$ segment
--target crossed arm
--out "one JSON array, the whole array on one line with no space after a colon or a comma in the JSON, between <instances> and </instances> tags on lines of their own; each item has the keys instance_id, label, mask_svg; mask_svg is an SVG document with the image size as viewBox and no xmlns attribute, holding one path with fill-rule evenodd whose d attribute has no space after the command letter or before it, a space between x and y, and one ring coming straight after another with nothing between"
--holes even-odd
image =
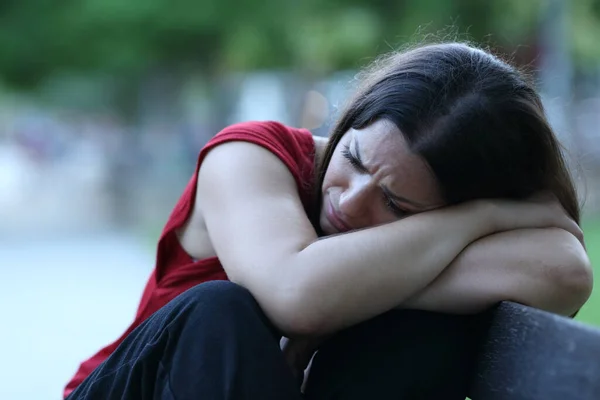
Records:
<instances>
[{"instance_id":1,"label":"crossed arm","mask_svg":"<svg viewBox=\"0 0 600 400\"><path fill-rule=\"evenodd\" d=\"M523 229L499 233L482 238L472 243L431 283L398 307L459 314L468 314L480 312L501 301L509 300L566 316L573 315L589 298L592 288L592 269L584 247L572 234L560 229L548 228L544 229ZM286 342L283 350L286 358L297 374L304 370L314 352L324 339L320 337L306 337Z\"/></svg>"},{"instance_id":2,"label":"crossed arm","mask_svg":"<svg viewBox=\"0 0 600 400\"><path fill-rule=\"evenodd\" d=\"M502 300L511 300L569 316L583 304L591 290L591 270L583 247L575 236L580 230L556 202L537 202L485 201L433 210L387 224L318 240L302 208L294 179L282 163L268 151L250 144L233 142L215 148L205 159L198 180L197 207L204 219L197 224L205 224L214 248L231 280L249 289L273 323L290 336L315 336L331 333L396 307L408 307L457 313L475 312Z\"/></svg>"},{"instance_id":3,"label":"crossed arm","mask_svg":"<svg viewBox=\"0 0 600 400\"><path fill-rule=\"evenodd\" d=\"M503 300L508 300L567 316L573 315L588 299L592 289L592 269L584 247L573 235L561 229L547 228L543 229L523 229L499 233L482 238L472 243L432 282L424 289L403 303L400 307L452 313L466 314L479 312Z\"/></svg>"}]
</instances>

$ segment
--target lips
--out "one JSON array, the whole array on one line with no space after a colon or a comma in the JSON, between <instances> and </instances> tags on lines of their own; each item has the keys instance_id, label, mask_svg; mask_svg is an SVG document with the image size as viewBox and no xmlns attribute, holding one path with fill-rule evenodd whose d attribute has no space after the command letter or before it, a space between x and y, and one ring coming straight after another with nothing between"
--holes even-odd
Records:
<instances>
[{"instance_id":1,"label":"lips","mask_svg":"<svg viewBox=\"0 0 600 400\"><path fill-rule=\"evenodd\" d=\"M336 211L332 203L330 198L327 205L326 216L328 221L334 228L340 232L348 231L351 229L343 220Z\"/></svg>"}]
</instances>

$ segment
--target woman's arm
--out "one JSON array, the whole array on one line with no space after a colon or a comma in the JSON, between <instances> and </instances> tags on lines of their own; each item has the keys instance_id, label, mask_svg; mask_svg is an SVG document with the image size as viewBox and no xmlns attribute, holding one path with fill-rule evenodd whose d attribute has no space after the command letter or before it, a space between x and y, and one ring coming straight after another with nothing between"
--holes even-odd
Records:
<instances>
[{"instance_id":1,"label":"woman's arm","mask_svg":"<svg viewBox=\"0 0 600 400\"><path fill-rule=\"evenodd\" d=\"M550 228L546 229L524 229L495 234L471 243L433 282L398 308L409 308L461 314L479 312L503 300L510 300L566 316L570 316L582 306L590 295L593 281L591 266L583 245L571 234L561 229ZM312 355L324 338L310 337L287 341L284 354L295 371L303 371Z\"/></svg>"},{"instance_id":2,"label":"woman's arm","mask_svg":"<svg viewBox=\"0 0 600 400\"><path fill-rule=\"evenodd\" d=\"M400 308L410 308L453 313L473 313L481 311L503 300L510 300L537 308L567 316L573 315L587 300L591 292L593 283L591 266L584 247L572 234L560 229L525 229L499 233L478 240L469 245L431 284L403 304Z\"/></svg>"},{"instance_id":3,"label":"woman's arm","mask_svg":"<svg viewBox=\"0 0 600 400\"><path fill-rule=\"evenodd\" d=\"M203 218L213 246L226 272L231 280L249 289L269 318L289 337L300 335L321 335L358 323L395 307L431 283L458 254L474 240L497 231L530 227L574 225L561 211L547 205L519 203L472 203L419 214L397 222L319 240L306 215L292 175L278 158L261 147L243 142L232 142L218 146L207 155L199 172L196 204Z\"/></svg>"}]
</instances>

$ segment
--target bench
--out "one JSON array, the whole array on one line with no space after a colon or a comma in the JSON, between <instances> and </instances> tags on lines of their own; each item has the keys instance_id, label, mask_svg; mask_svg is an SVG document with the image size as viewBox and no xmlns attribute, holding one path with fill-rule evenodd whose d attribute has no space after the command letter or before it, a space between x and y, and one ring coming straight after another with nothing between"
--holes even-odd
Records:
<instances>
[{"instance_id":1,"label":"bench","mask_svg":"<svg viewBox=\"0 0 600 400\"><path fill-rule=\"evenodd\" d=\"M468 397L474 400L600 400L600 330L569 319L511 302L503 302L480 316L477 325L481 331L479 336L481 340Z\"/></svg>"}]
</instances>

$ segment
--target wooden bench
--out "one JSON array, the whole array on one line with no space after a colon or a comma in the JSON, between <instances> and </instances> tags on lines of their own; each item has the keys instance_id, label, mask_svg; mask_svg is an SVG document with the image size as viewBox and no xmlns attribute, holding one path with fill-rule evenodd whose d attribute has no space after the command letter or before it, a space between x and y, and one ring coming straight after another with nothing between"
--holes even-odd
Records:
<instances>
[{"instance_id":1,"label":"wooden bench","mask_svg":"<svg viewBox=\"0 0 600 400\"><path fill-rule=\"evenodd\" d=\"M600 330L566 318L510 302L503 302L493 309L481 315L481 320L478 326L481 330L481 341L469 395L472 400L600 400Z\"/></svg>"}]
</instances>

